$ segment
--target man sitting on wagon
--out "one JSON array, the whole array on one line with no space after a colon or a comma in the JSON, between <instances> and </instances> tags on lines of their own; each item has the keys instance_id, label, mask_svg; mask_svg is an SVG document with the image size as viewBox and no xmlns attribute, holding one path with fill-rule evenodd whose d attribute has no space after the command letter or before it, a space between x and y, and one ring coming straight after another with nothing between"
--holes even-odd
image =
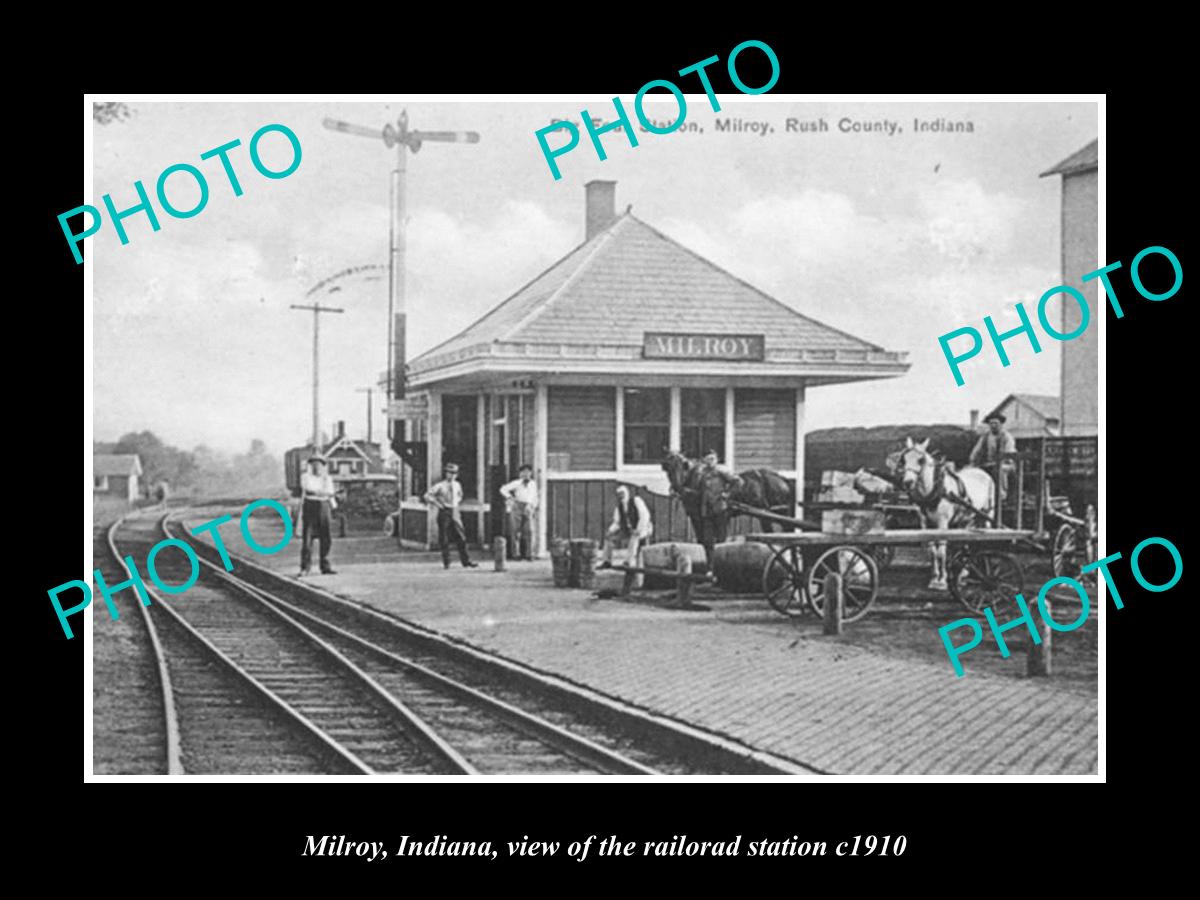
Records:
<instances>
[{"instance_id":1,"label":"man sitting on wagon","mask_svg":"<svg viewBox=\"0 0 1200 900\"><path fill-rule=\"evenodd\" d=\"M997 494L997 502L996 509L998 522L1008 496L1011 477L1015 467L1013 458L1017 451L1015 439L1004 427L1007 418L997 411L984 418L989 430L980 437L971 451L969 459L970 465L982 468L996 480Z\"/></svg>"}]
</instances>

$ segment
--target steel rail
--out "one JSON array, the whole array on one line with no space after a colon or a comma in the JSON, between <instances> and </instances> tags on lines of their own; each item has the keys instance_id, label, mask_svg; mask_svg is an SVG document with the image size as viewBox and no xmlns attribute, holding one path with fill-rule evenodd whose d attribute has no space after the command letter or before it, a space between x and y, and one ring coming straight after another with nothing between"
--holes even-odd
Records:
<instances>
[{"instance_id":1,"label":"steel rail","mask_svg":"<svg viewBox=\"0 0 1200 900\"><path fill-rule=\"evenodd\" d=\"M583 702L668 734L672 740L686 740L701 748L744 763L752 774L798 775L812 778L826 773L818 767L752 747L739 741L629 703L577 683L482 650L461 639L451 637L409 620L386 614L369 605L339 596L315 585L287 577L245 555L227 550L232 560L270 580L315 596L334 607L368 618L404 637L437 645L442 653L457 653L482 666L489 666L553 692L569 694ZM187 513L187 509L175 510L175 521ZM211 549L206 542L199 546L208 553Z\"/></svg>"},{"instance_id":2,"label":"steel rail","mask_svg":"<svg viewBox=\"0 0 1200 900\"><path fill-rule=\"evenodd\" d=\"M225 668L244 682L254 691L280 710L327 749L360 773L369 775L376 773L353 753L327 734L309 719L264 685L218 648L166 603L159 594L149 587L145 587L146 594L177 623L184 631ZM161 664L160 679L164 679L164 689L172 692L169 704L175 737L174 749L179 769L168 774L185 774L180 756L180 743L172 691L161 646L158 642L157 651ZM128 574L133 577L115 545L115 526L110 532L110 547ZM147 608L139 603L142 612L153 633L153 627ZM164 529L168 513L160 519L159 528Z\"/></svg>"},{"instance_id":3,"label":"steel rail","mask_svg":"<svg viewBox=\"0 0 1200 900\"><path fill-rule=\"evenodd\" d=\"M264 602L275 604L321 629L329 632L429 683L484 707L510 726L584 764L609 774L661 775L662 773L583 737L576 735L553 723L424 666L325 620L255 586L243 582L241 586L248 592L259 594ZM207 560L202 560L207 565L216 566Z\"/></svg>"},{"instance_id":4,"label":"steel rail","mask_svg":"<svg viewBox=\"0 0 1200 900\"><path fill-rule=\"evenodd\" d=\"M165 734L166 769L168 775L180 775L185 774L182 762L180 734L172 684L164 650L146 606L139 601L137 605L148 634L153 654L162 697ZM133 575L124 559L120 554L115 541L116 532L129 516L122 516L111 525L106 534L108 549L113 560L125 571L128 578L132 579Z\"/></svg>"},{"instance_id":5,"label":"steel rail","mask_svg":"<svg viewBox=\"0 0 1200 900\"><path fill-rule=\"evenodd\" d=\"M428 753L439 758L462 774L475 775L482 774L428 723L329 643L270 602L264 592L248 589L241 581L210 561L197 556L202 565L212 570L212 574L222 581L243 593L303 637L327 657L333 660L386 706L403 727L413 735ZM165 517L160 524L162 532L166 537L172 537Z\"/></svg>"}]
</instances>

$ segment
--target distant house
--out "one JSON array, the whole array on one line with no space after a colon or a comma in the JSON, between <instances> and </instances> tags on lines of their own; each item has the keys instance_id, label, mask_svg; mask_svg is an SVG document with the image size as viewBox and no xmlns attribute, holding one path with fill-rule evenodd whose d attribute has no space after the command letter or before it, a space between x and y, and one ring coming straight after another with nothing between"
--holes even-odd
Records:
<instances>
[{"instance_id":1,"label":"distant house","mask_svg":"<svg viewBox=\"0 0 1200 900\"><path fill-rule=\"evenodd\" d=\"M987 415L998 413L1006 417L1006 430L1016 438L1058 436L1061 432L1060 412L1061 408L1060 398L1055 396L1030 394L1011 394Z\"/></svg>"},{"instance_id":2,"label":"distant house","mask_svg":"<svg viewBox=\"0 0 1200 900\"><path fill-rule=\"evenodd\" d=\"M377 442L349 438L345 432L345 423L339 420L335 437L321 447L321 453L327 460L327 470L337 484L341 484L349 479L383 480L394 481L394 476L385 471L381 451L381 445ZM288 488L293 496L300 496L300 477L306 466L306 461L313 453L312 444L289 449L285 454L285 477Z\"/></svg>"},{"instance_id":3,"label":"distant house","mask_svg":"<svg viewBox=\"0 0 1200 900\"><path fill-rule=\"evenodd\" d=\"M344 434L344 423L338 422L339 432L337 437L323 449L323 454L328 461L328 470L336 479L340 476L358 476L383 472L383 467L379 443L352 439Z\"/></svg>"},{"instance_id":4,"label":"distant house","mask_svg":"<svg viewBox=\"0 0 1200 900\"><path fill-rule=\"evenodd\" d=\"M95 454L93 469L94 482L93 487L94 494L115 497L131 503L140 496L139 480L142 474L142 468L138 454Z\"/></svg>"}]
</instances>

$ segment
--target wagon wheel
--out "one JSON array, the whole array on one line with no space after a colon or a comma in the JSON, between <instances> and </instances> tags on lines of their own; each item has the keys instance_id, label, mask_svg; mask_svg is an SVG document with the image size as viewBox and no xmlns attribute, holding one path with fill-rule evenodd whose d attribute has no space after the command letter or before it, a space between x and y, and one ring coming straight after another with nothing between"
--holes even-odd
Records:
<instances>
[{"instance_id":1,"label":"wagon wheel","mask_svg":"<svg viewBox=\"0 0 1200 900\"><path fill-rule=\"evenodd\" d=\"M1015 595L1023 592L1024 573L1019 561L1011 554L990 550L975 551L965 548L956 554L949 566L949 592L970 611L978 613L986 607L995 607L1006 602L1013 603Z\"/></svg>"},{"instance_id":2,"label":"wagon wheel","mask_svg":"<svg viewBox=\"0 0 1200 900\"><path fill-rule=\"evenodd\" d=\"M1092 551L1089 547L1089 542L1082 528L1070 523L1065 523L1060 526L1055 535L1052 552L1052 567L1054 575L1071 577L1080 582L1087 588L1092 589L1096 584L1096 570L1081 574L1081 568L1092 560Z\"/></svg>"},{"instance_id":3,"label":"wagon wheel","mask_svg":"<svg viewBox=\"0 0 1200 900\"><path fill-rule=\"evenodd\" d=\"M878 566L873 555L862 548L850 546L838 546L825 551L808 571L805 583L809 605L818 616L824 616L825 577L832 573L841 574L844 604L842 622L852 622L865 616L877 595L879 581Z\"/></svg>"},{"instance_id":4,"label":"wagon wheel","mask_svg":"<svg viewBox=\"0 0 1200 900\"><path fill-rule=\"evenodd\" d=\"M776 611L793 618L803 615L805 608L802 559L800 549L793 547L777 547L764 568L763 577L763 593L769 603Z\"/></svg>"}]
</instances>

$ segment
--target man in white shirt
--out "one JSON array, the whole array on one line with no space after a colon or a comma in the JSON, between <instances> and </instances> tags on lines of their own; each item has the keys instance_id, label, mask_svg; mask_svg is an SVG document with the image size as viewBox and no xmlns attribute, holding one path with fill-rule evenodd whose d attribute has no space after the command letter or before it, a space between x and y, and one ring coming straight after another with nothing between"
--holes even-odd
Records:
<instances>
[{"instance_id":1,"label":"man in white shirt","mask_svg":"<svg viewBox=\"0 0 1200 900\"><path fill-rule=\"evenodd\" d=\"M439 535L439 544L445 568L450 568L450 543L453 542L457 548L463 567L476 568L477 564L470 560L466 546L466 540L459 507L462 499L462 485L457 481L459 468L456 463L448 462L443 466L443 479L432 486L424 495L424 501L438 508L437 519Z\"/></svg>"},{"instance_id":2,"label":"man in white shirt","mask_svg":"<svg viewBox=\"0 0 1200 900\"><path fill-rule=\"evenodd\" d=\"M320 571L324 574L337 574L328 563L332 540L331 531L332 510L336 508L335 487L332 477L326 471L326 460L318 453L308 459L309 471L301 474L302 514L301 576L309 575L311 567L311 543L315 535L319 541Z\"/></svg>"},{"instance_id":3,"label":"man in white shirt","mask_svg":"<svg viewBox=\"0 0 1200 900\"><path fill-rule=\"evenodd\" d=\"M527 463L519 467L519 478L504 485L499 489L500 493L506 500L509 508L510 531L509 559L532 560L533 524L539 502L538 487L533 477L532 467Z\"/></svg>"},{"instance_id":4,"label":"man in white shirt","mask_svg":"<svg viewBox=\"0 0 1200 900\"><path fill-rule=\"evenodd\" d=\"M617 501L610 526L607 532L603 554L601 568L610 568L612 564L612 554L615 546L627 547L629 552L626 566L639 567L641 547L649 538L654 528L649 511L643 500L636 496L631 497L629 488L624 485L618 485L615 490Z\"/></svg>"}]
</instances>

